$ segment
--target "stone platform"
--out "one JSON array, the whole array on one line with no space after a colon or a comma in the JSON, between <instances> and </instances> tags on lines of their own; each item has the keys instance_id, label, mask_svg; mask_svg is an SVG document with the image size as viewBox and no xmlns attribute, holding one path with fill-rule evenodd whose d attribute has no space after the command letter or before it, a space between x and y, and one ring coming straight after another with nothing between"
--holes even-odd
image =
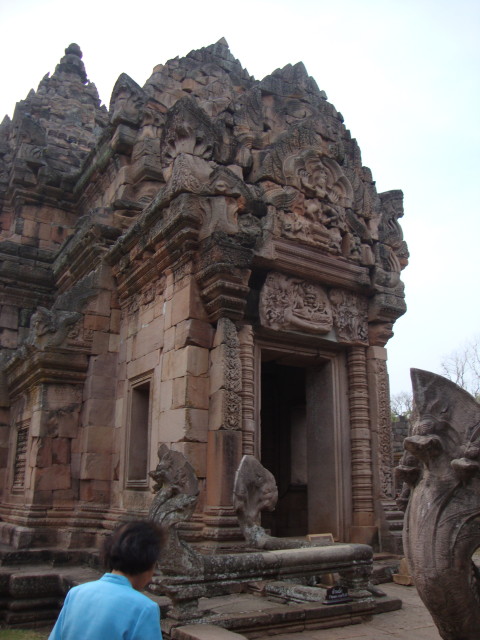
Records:
<instances>
[{"instance_id":1,"label":"stone platform","mask_svg":"<svg viewBox=\"0 0 480 640\"><path fill-rule=\"evenodd\" d=\"M28 550L14 550L1 546L0 551L0 624L9 627L43 627L53 624L61 607L65 593L72 587L80 583L97 579L101 576L96 552L92 550L61 552L46 549ZM201 618L195 622L220 625L249 637L265 634L293 633L306 629L355 624L381 611L386 611L401 607L401 600L389 598L358 599L345 604L325 605L319 602L286 603L264 588L267 583L256 583L248 589L231 595L199 599ZM168 597L148 594L160 606L165 636L177 637L175 627L187 626L186 622L174 621L166 616L171 604ZM396 559L379 557L374 564L375 582L384 582L396 565Z\"/></svg>"},{"instance_id":2,"label":"stone platform","mask_svg":"<svg viewBox=\"0 0 480 640\"><path fill-rule=\"evenodd\" d=\"M173 626L170 619L162 619L162 629L164 636L176 640L184 640L188 637L195 638L195 634L200 630L202 634L205 627L220 626L224 632L234 632L246 638L256 638L288 633L293 634L307 630L326 629L340 626L357 625L377 614L400 609L402 604L397 597L387 597L329 605L318 602L291 604L281 603L270 597L261 597L251 594L238 594L207 599L202 604L209 611L204 619L190 625ZM225 633L225 639L231 636Z\"/></svg>"},{"instance_id":3,"label":"stone platform","mask_svg":"<svg viewBox=\"0 0 480 640\"><path fill-rule=\"evenodd\" d=\"M442 640L428 612L421 601L415 588L389 583L382 585L382 589L387 593L388 597L401 599L403 604L401 609L374 616L369 620L359 620L357 624L325 629L311 629L305 628L296 632L292 630L275 636L275 640ZM245 636L214 626L197 624L176 628L173 636L174 640L242 640ZM254 637L258 640L267 640L272 636L260 633L249 637Z\"/></svg>"}]
</instances>

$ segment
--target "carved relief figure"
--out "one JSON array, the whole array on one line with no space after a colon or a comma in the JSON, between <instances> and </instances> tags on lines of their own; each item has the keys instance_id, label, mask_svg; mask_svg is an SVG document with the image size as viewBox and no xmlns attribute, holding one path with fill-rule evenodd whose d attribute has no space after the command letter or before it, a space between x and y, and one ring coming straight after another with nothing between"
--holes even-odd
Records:
<instances>
[{"instance_id":1,"label":"carved relief figure","mask_svg":"<svg viewBox=\"0 0 480 640\"><path fill-rule=\"evenodd\" d=\"M329 297L333 307L333 314L335 331L340 342L368 344L368 328L367 319L368 305L365 299L345 290L337 289L333 289L330 293Z\"/></svg>"},{"instance_id":2,"label":"carved relief figure","mask_svg":"<svg viewBox=\"0 0 480 640\"><path fill-rule=\"evenodd\" d=\"M305 149L301 153L284 158L283 171L286 183L296 187L309 198L314 198L344 207L351 206L353 193L352 187L336 161L326 156L314 149Z\"/></svg>"},{"instance_id":3,"label":"carved relief figure","mask_svg":"<svg viewBox=\"0 0 480 640\"><path fill-rule=\"evenodd\" d=\"M429 372L411 369L416 417L409 436L404 443L406 452L396 473L408 486L411 492L403 492L402 500L408 499L404 528L404 549L417 590L432 616L443 640L475 640L479 638L480 620L480 572L472 561L472 555L480 546L480 405L465 391L450 381Z\"/></svg>"},{"instance_id":4,"label":"carved relief figure","mask_svg":"<svg viewBox=\"0 0 480 640\"><path fill-rule=\"evenodd\" d=\"M42 350L46 347L59 346L63 344L73 326L83 315L77 312L61 311L50 311L43 307L38 307L36 312L32 316L30 333L25 344L34 346Z\"/></svg>"},{"instance_id":5,"label":"carved relief figure","mask_svg":"<svg viewBox=\"0 0 480 640\"><path fill-rule=\"evenodd\" d=\"M283 163L283 178L286 184L299 190L299 196L294 206L283 223L283 235L297 239L316 246L323 246L330 252L336 254L341 253L342 238L346 230L345 215L345 207L351 206L353 194L351 186L336 161L313 149L306 149L298 153L287 156Z\"/></svg>"},{"instance_id":6,"label":"carved relief figure","mask_svg":"<svg viewBox=\"0 0 480 640\"><path fill-rule=\"evenodd\" d=\"M260 317L262 325L275 329L297 331L312 333L328 333L331 329L333 324L331 306L326 293L321 286L296 278L289 277L272 271L268 276L260 294Z\"/></svg>"},{"instance_id":7,"label":"carved relief figure","mask_svg":"<svg viewBox=\"0 0 480 640\"><path fill-rule=\"evenodd\" d=\"M396 287L400 281L400 272L408 263L408 251L398 219L403 216L403 192L396 190L380 194L382 212L378 228L378 236L379 242L375 248L376 264L373 277L376 284L387 287Z\"/></svg>"},{"instance_id":8,"label":"carved relief figure","mask_svg":"<svg viewBox=\"0 0 480 640\"><path fill-rule=\"evenodd\" d=\"M213 157L218 137L217 131L213 123L197 104L188 96L177 101L168 114L163 132L161 145L163 150L162 155L164 166L170 165L175 158L182 152L208 160Z\"/></svg>"}]
</instances>

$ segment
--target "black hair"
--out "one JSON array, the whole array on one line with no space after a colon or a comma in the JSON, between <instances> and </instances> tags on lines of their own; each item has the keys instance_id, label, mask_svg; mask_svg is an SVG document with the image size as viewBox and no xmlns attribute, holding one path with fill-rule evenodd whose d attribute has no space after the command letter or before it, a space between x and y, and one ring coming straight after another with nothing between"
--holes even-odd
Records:
<instances>
[{"instance_id":1,"label":"black hair","mask_svg":"<svg viewBox=\"0 0 480 640\"><path fill-rule=\"evenodd\" d=\"M103 564L107 571L117 570L125 574L134 576L151 569L158 559L164 541L162 531L151 521L134 521L122 524L118 527L105 539L102 550Z\"/></svg>"}]
</instances>

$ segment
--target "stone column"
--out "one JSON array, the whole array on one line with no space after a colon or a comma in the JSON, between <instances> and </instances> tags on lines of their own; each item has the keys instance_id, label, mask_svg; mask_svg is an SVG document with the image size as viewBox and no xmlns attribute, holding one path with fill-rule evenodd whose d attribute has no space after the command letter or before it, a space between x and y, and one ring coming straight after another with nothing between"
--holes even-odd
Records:
<instances>
[{"instance_id":1,"label":"stone column","mask_svg":"<svg viewBox=\"0 0 480 640\"><path fill-rule=\"evenodd\" d=\"M352 517L351 542L373 544L377 533L374 508L371 440L367 370L366 359L366 347L356 346L350 348L347 355L351 436L352 484Z\"/></svg>"},{"instance_id":2,"label":"stone column","mask_svg":"<svg viewBox=\"0 0 480 640\"><path fill-rule=\"evenodd\" d=\"M207 480L204 537L218 541L229 540L241 537L237 519L232 503L234 477L242 456L242 400L240 394L242 389L240 347L237 331L232 321L222 317L218 322L213 348L210 354L210 382L209 427L207 446Z\"/></svg>"},{"instance_id":3,"label":"stone column","mask_svg":"<svg viewBox=\"0 0 480 640\"><path fill-rule=\"evenodd\" d=\"M255 361L254 350L253 329L251 325L245 325L240 330L238 335L240 344L240 355L242 375L242 386L240 392L242 403L242 417L243 451L243 455L255 455Z\"/></svg>"}]
</instances>

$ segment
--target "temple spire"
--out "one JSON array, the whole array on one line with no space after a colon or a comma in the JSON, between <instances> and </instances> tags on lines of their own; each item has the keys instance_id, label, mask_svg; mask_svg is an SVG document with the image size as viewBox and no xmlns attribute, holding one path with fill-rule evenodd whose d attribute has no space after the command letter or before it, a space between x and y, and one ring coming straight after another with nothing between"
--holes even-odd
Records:
<instances>
[{"instance_id":1,"label":"temple spire","mask_svg":"<svg viewBox=\"0 0 480 640\"><path fill-rule=\"evenodd\" d=\"M75 43L71 43L65 50L65 55L61 58L60 62L56 67L54 75L59 75L63 73L72 74L77 74L85 85L87 81L87 76L84 64L82 60L83 55L79 45Z\"/></svg>"}]
</instances>

